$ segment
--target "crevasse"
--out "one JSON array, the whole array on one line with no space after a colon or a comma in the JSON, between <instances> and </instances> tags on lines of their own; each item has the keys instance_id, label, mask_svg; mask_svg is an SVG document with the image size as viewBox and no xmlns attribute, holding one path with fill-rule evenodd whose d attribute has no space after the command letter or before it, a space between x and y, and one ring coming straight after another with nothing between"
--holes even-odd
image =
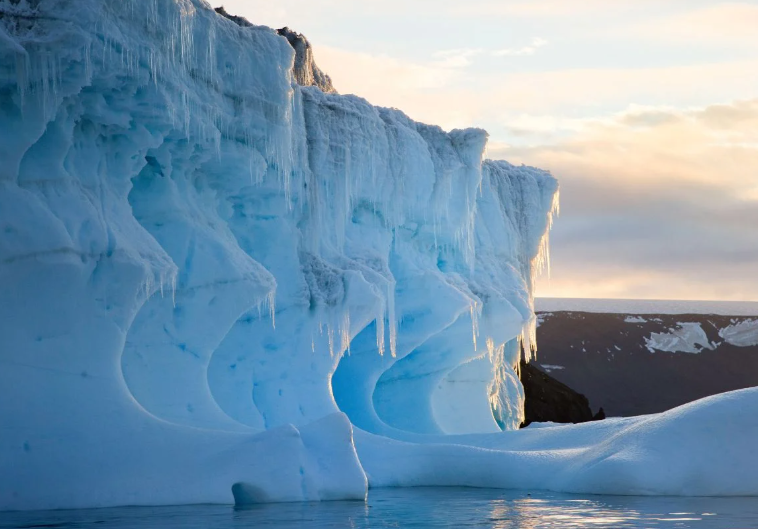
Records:
<instances>
[{"instance_id":1,"label":"crevasse","mask_svg":"<svg viewBox=\"0 0 758 529\"><path fill-rule=\"evenodd\" d=\"M368 486L421 483L449 434L485 435L466 442L456 436L456 456L481 461L481 444L522 422L523 392L513 368L522 349L530 356L534 343L533 287L535 274L547 261L547 232L557 207L557 181L545 171L482 159L488 134L477 129L451 131L416 123L398 110L374 107L362 99L300 86L293 79L294 52L286 39L268 28L234 24L199 0L0 0L0 426L0 509L24 509L364 498ZM376 466L388 450L402 459L405 450L424 452L419 464L395 475ZM494 454L490 462L477 465L458 484L503 485L490 479L491 465L506 456Z\"/></svg>"}]
</instances>

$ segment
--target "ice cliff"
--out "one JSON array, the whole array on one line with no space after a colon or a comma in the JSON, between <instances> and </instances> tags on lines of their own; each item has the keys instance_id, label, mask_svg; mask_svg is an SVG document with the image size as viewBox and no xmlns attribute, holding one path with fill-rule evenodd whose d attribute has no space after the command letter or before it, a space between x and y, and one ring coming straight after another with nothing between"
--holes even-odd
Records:
<instances>
[{"instance_id":1,"label":"ice cliff","mask_svg":"<svg viewBox=\"0 0 758 529\"><path fill-rule=\"evenodd\" d=\"M446 131L414 122L401 112L295 82L296 54L287 39L268 28L235 24L199 0L0 0L0 432L0 509L364 498L368 484L414 484L408 467L396 478L373 457L397 446L434 447L449 434L501 435L523 419L523 391L514 372L522 343L528 356L534 343L533 280L547 257L547 233L557 202L557 181L545 171L482 159L488 135L480 129ZM480 481L492 472L490 465L472 466ZM469 443L477 462L491 452Z\"/></svg>"}]
</instances>

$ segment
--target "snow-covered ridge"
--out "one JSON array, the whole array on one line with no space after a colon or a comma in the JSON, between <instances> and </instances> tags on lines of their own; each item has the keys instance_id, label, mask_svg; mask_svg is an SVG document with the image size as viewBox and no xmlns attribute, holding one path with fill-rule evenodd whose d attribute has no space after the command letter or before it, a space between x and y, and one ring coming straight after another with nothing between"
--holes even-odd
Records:
<instances>
[{"instance_id":1,"label":"snow-covered ridge","mask_svg":"<svg viewBox=\"0 0 758 529\"><path fill-rule=\"evenodd\" d=\"M446 131L412 121L399 110L374 107L360 97L331 94L294 83L295 53L287 40L268 28L240 25L221 16L200 0L0 0L0 354L0 477L0 509L78 507L126 504L361 498L368 482L352 441L352 425L391 437L498 431L521 423L524 393L513 370L523 342L528 355L534 344L533 284L535 272L547 261L547 231L557 204L557 181L545 171L482 159L488 135L480 129Z\"/></svg>"}]
</instances>

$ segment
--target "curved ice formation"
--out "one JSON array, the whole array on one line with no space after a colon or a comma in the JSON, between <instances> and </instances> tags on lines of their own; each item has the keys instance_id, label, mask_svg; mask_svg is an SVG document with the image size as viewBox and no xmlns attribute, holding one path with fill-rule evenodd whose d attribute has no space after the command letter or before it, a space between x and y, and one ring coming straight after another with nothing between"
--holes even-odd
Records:
<instances>
[{"instance_id":1,"label":"curved ice formation","mask_svg":"<svg viewBox=\"0 0 758 529\"><path fill-rule=\"evenodd\" d=\"M758 387L708 397L659 414L628 418L613 418L595 422L528 429L488 434L427 438L424 443L390 440L360 431L356 432L356 444L371 487L424 486L462 486L532 489L591 494L697 496L758 496L758 454L753 447L758 434Z\"/></svg>"},{"instance_id":2,"label":"curved ice formation","mask_svg":"<svg viewBox=\"0 0 758 529\"><path fill-rule=\"evenodd\" d=\"M528 356L534 344L533 279L547 257L547 233L557 202L557 183L546 171L481 160L488 135L477 129L446 131L412 121L398 110L373 107L361 98L330 93L293 83L294 52L287 40L268 28L234 24L199 0L0 0L0 441L0 510L126 505L278 501L364 498L368 486L389 482L376 468L375 453L403 442L428 452L447 434L465 434L470 450L522 422L523 391L513 369L523 345ZM490 472L509 474L508 468L492 466ZM500 486L480 476L479 485Z\"/></svg>"}]
</instances>

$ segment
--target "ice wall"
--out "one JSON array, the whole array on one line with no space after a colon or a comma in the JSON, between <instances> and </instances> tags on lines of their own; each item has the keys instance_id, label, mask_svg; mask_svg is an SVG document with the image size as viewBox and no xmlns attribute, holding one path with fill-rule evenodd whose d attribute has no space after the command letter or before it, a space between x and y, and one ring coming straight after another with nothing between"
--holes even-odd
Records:
<instances>
[{"instance_id":1,"label":"ice wall","mask_svg":"<svg viewBox=\"0 0 758 529\"><path fill-rule=\"evenodd\" d=\"M368 482L353 442L353 424L373 433L400 439L427 434L494 432L520 424L524 397L513 369L523 343L528 354L533 344L532 277L546 259L546 234L556 203L557 182L545 171L482 160L487 134L476 129L450 131L416 123L397 110L374 107L362 99L299 86L293 77L295 54L287 40L268 28L240 25L219 15L200 0L0 0L0 425L0 509L363 498Z\"/></svg>"}]
</instances>

